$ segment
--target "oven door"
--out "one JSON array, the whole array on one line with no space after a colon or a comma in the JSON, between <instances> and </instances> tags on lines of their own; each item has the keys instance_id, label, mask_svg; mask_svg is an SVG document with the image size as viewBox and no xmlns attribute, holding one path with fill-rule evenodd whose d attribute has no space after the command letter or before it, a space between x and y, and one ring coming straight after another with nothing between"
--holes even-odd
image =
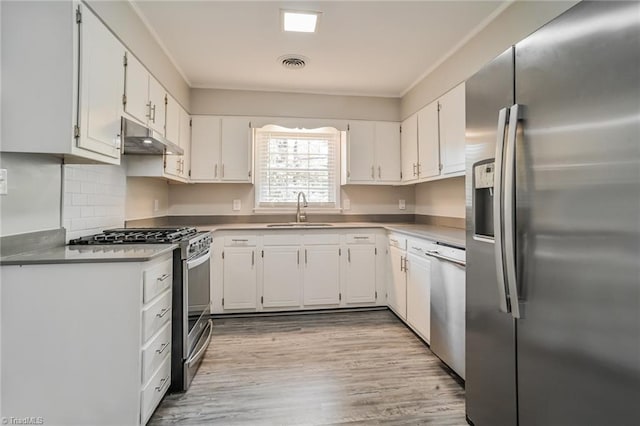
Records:
<instances>
[{"instance_id":1,"label":"oven door","mask_svg":"<svg viewBox=\"0 0 640 426\"><path fill-rule=\"evenodd\" d=\"M204 330L209 319L210 311L210 251L208 248L206 251L194 257L184 261L184 275L183 286L184 284L183 310L186 314L183 318L183 331L183 359L189 359L190 355L193 351L200 336Z\"/></svg>"}]
</instances>

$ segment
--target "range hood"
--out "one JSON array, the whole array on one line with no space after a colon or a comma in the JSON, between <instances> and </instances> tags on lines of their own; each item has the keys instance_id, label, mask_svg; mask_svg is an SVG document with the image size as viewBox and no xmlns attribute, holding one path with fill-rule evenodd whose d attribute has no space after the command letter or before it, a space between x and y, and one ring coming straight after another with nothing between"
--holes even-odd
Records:
<instances>
[{"instance_id":1,"label":"range hood","mask_svg":"<svg viewBox=\"0 0 640 426\"><path fill-rule=\"evenodd\" d=\"M161 134L132 120L122 117L122 126L123 154L136 155L184 155L183 149L177 145L169 141Z\"/></svg>"}]
</instances>

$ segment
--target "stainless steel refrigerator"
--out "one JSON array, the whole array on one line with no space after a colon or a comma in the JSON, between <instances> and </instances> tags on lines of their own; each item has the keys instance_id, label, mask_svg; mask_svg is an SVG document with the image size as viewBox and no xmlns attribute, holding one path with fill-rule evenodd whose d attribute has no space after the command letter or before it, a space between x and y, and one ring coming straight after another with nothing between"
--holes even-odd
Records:
<instances>
[{"instance_id":1,"label":"stainless steel refrigerator","mask_svg":"<svg viewBox=\"0 0 640 426\"><path fill-rule=\"evenodd\" d=\"M466 418L475 425L640 425L640 2L581 2L496 58L466 83L467 232L466 305Z\"/></svg>"}]
</instances>

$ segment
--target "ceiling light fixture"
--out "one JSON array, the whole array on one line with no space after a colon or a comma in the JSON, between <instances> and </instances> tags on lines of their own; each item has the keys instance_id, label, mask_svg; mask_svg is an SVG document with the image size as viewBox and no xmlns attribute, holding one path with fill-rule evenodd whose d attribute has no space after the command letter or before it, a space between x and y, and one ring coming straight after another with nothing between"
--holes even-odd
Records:
<instances>
[{"instance_id":1,"label":"ceiling light fixture","mask_svg":"<svg viewBox=\"0 0 640 426\"><path fill-rule=\"evenodd\" d=\"M153 142L152 140L148 139L144 139L143 142L145 144L152 144Z\"/></svg>"},{"instance_id":2,"label":"ceiling light fixture","mask_svg":"<svg viewBox=\"0 0 640 426\"><path fill-rule=\"evenodd\" d=\"M305 11L281 10L281 22L283 31L290 32L301 32L310 33L317 32L317 26L321 12Z\"/></svg>"}]
</instances>

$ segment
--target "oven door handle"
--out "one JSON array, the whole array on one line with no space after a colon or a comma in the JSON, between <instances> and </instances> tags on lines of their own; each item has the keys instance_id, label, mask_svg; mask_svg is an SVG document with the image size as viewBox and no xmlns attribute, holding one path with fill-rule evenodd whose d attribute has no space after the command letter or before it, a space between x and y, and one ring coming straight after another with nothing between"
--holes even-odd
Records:
<instances>
[{"instance_id":1,"label":"oven door handle","mask_svg":"<svg viewBox=\"0 0 640 426\"><path fill-rule=\"evenodd\" d=\"M186 362L187 367L190 367L197 362L201 358L208 347L211 340L212 330L212 324L211 320L208 320L207 329L208 327L208 333L207 337L204 342L195 354L192 355Z\"/></svg>"},{"instance_id":2,"label":"oven door handle","mask_svg":"<svg viewBox=\"0 0 640 426\"><path fill-rule=\"evenodd\" d=\"M203 254L192 260L188 260L187 263L187 267L188 269L192 269L204 263L208 260L210 259L210 251L208 248Z\"/></svg>"}]
</instances>

